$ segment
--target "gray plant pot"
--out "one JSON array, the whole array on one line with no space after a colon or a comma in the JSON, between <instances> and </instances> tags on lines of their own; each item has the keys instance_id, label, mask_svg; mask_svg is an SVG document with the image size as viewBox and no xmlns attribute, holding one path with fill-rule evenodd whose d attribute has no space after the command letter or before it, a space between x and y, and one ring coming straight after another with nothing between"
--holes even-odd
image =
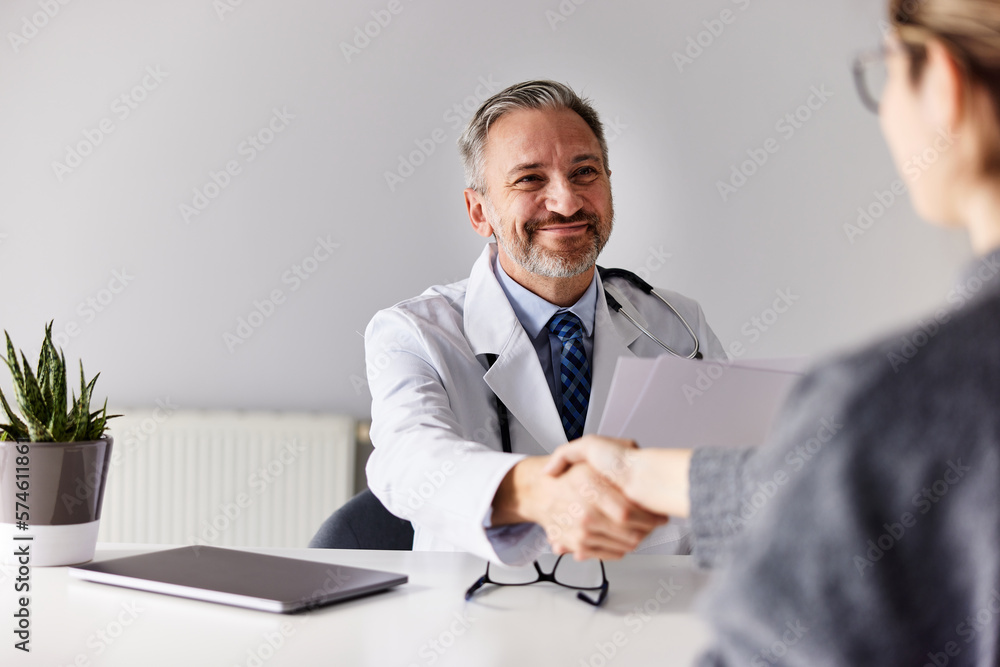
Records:
<instances>
[{"instance_id":1,"label":"gray plant pot","mask_svg":"<svg viewBox=\"0 0 1000 667\"><path fill-rule=\"evenodd\" d=\"M104 492L111 461L113 437L106 436L96 441L68 443L28 443L0 442L0 551L9 565L52 566L77 564L92 560L95 551ZM19 523L27 514L26 529L20 528Z\"/></svg>"}]
</instances>

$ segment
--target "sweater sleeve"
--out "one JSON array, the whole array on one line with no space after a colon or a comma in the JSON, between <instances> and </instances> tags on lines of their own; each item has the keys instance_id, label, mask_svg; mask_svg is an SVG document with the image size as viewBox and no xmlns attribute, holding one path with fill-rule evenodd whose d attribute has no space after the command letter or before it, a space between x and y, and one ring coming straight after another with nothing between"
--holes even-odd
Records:
<instances>
[{"instance_id":1,"label":"sweater sleeve","mask_svg":"<svg viewBox=\"0 0 1000 667\"><path fill-rule=\"evenodd\" d=\"M741 529L740 508L752 485L752 476L749 470L749 464L754 454L753 449L697 449L693 454L689 476L691 511L690 520L693 539L692 551L701 567L715 567L726 561L730 554L731 546Z\"/></svg>"}]
</instances>

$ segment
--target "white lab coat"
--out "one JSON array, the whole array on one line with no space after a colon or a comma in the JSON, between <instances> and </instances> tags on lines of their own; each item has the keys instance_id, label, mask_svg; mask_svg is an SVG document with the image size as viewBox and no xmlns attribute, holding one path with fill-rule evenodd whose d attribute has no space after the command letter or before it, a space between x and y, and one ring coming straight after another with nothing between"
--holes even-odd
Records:
<instances>
[{"instance_id":1,"label":"white lab coat","mask_svg":"<svg viewBox=\"0 0 1000 667\"><path fill-rule=\"evenodd\" d=\"M524 456L549 454L566 441L561 419L531 340L522 328L493 271L497 245L490 243L476 262L467 281L429 288L425 293L377 313L365 331L367 370L373 400L371 437L375 448L367 464L368 486L391 512L414 523L414 550L463 550L494 561L502 560L484 529L496 490L511 467ZM593 382L584 433L594 433L599 425L618 358L625 356L655 357L665 351L607 305L599 278L591 368ZM633 317L674 349L686 353L694 345L685 328L665 305L619 278L608 287ZM725 358L724 351L695 301L666 290L657 290L686 318L698 335L705 358ZM527 563L549 547L539 526L519 541L515 557L505 550L506 562ZM502 452L495 397L499 397L509 410L513 455ZM676 553L685 527L672 522L649 537L646 542L668 542ZM499 356L493 367L487 371L485 357L489 352Z\"/></svg>"}]
</instances>

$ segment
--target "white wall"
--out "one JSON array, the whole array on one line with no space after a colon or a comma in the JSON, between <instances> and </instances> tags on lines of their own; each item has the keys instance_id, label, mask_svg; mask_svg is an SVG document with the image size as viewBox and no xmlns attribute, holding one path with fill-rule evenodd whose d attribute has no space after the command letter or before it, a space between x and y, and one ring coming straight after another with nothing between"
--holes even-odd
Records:
<instances>
[{"instance_id":1,"label":"white wall","mask_svg":"<svg viewBox=\"0 0 1000 667\"><path fill-rule=\"evenodd\" d=\"M601 263L636 269L648 265L654 282L699 298L722 342L742 340L753 357L824 353L899 325L939 303L969 251L963 237L924 226L906 201L900 201L851 243L843 228L897 179L876 120L856 99L849 67L851 55L878 43L881 3L864 1L726 0L675 2L589 0L480 2L399 0L400 14L385 14L389 1L247 0L222 15L216 7L239 0L174 0L167 2L9 0L0 6L0 263L0 325L34 355L46 321L54 317L70 362L81 356L113 403L135 405L166 398L183 407L316 409L368 414L361 333L374 312L436 283L464 278L482 245L465 218L454 106L522 79L556 78L591 96L609 123L617 226ZM716 184L771 137L780 149L724 203ZM185 222L179 209L232 159L241 170L205 209ZM275 289L285 301L232 352L223 338ZM384 174L435 132L444 140L414 173L390 190ZM104 120L114 128L73 171L57 175L54 165ZM799 297L794 306L754 342L748 324L768 308L780 288ZM276 108L295 115L252 162L239 146L269 123ZM792 135L775 123L807 101L814 86L833 93ZM317 247L317 237L339 245L305 282L282 280ZM373 20L373 11L392 20L349 61L340 47ZM673 55L700 36L709 46L680 72ZM134 110L114 101L145 81L150 89ZM711 41L704 25L725 10L732 21ZM128 285L115 295L106 289L117 272L127 273ZM85 303L114 296L98 313ZM48 4L60 9L50 20L38 13ZM146 68L165 72L157 84Z\"/></svg>"}]
</instances>

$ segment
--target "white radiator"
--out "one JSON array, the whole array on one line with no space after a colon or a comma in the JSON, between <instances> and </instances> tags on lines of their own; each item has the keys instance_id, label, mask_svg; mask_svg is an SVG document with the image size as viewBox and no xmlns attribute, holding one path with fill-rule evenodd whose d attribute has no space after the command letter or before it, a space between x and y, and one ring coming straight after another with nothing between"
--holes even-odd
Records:
<instances>
[{"instance_id":1,"label":"white radiator","mask_svg":"<svg viewBox=\"0 0 1000 667\"><path fill-rule=\"evenodd\" d=\"M116 410L126 415L109 422L109 432L115 438L98 539L105 542L133 542L186 545L304 547L326 517L350 498L354 490L355 420L342 416L292 413L178 411L167 403L154 409Z\"/></svg>"}]
</instances>

